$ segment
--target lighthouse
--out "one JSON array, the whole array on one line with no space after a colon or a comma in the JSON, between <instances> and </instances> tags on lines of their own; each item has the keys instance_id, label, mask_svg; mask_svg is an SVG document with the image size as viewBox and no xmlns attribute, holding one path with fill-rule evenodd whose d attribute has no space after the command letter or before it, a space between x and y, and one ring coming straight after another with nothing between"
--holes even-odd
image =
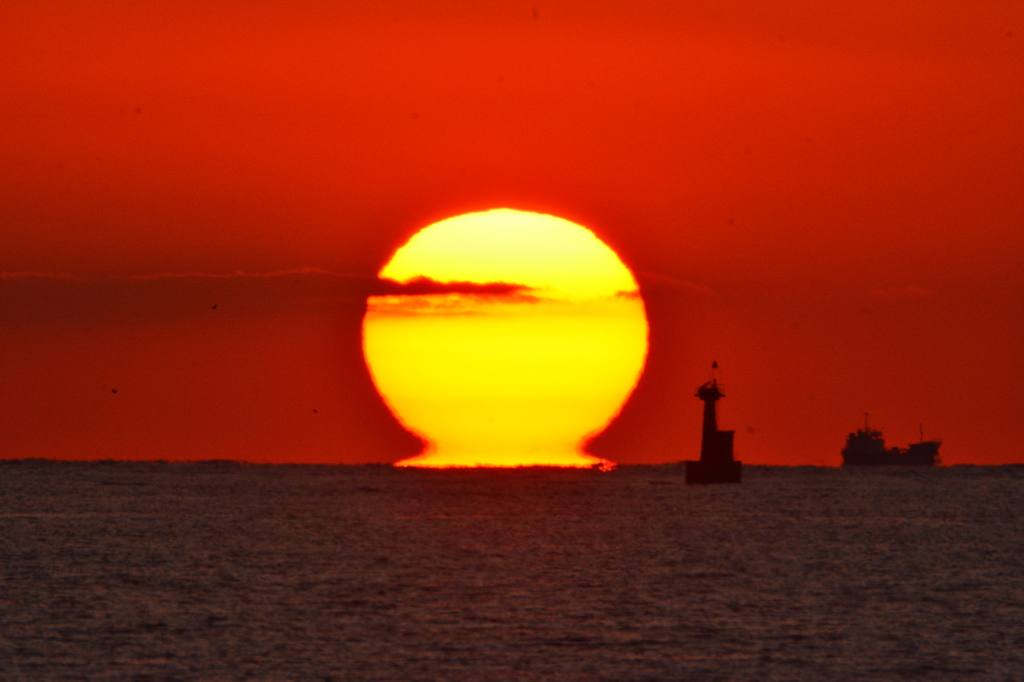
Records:
<instances>
[{"instance_id":1,"label":"lighthouse","mask_svg":"<svg viewBox=\"0 0 1024 682\"><path fill-rule=\"evenodd\" d=\"M701 450L699 461L686 461L686 484L740 483L742 474L742 463L733 458L733 443L734 431L722 431L717 428L716 402L724 396L714 378L698 388L696 396L704 402Z\"/></svg>"}]
</instances>

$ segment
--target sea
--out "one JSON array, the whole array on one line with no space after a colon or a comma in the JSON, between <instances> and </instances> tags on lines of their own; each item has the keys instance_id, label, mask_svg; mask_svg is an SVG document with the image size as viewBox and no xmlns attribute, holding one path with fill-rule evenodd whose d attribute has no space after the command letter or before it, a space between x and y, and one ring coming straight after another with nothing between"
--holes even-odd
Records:
<instances>
[{"instance_id":1,"label":"sea","mask_svg":"<svg viewBox=\"0 0 1024 682\"><path fill-rule=\"evenodd\" d=\"M624 466L612 471L545 469L416 470L377 466L252 465L228 462L179 463L19 461L0 462L0 680L1024 680L1024 466L905 468L746 467L741 485L686 486L679 465Z\"/></svg>"}]
</instances>

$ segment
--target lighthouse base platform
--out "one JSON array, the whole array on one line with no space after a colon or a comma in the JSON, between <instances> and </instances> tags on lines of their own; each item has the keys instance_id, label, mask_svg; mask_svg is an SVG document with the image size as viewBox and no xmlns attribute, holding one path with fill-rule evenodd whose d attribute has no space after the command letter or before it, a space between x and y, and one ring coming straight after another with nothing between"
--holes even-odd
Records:
<instances>
[{"instance_id":1,"label":"lighthouse base platform","mask_svg":"<svg viewBox=\"0 0 1024 682\"><path fill-rule=\"evenodd\" d=\"M685 484L740 483L742 474L742 462L733 460L723 461L691 461L686 461Z\"/></svg>"}]
</instances>

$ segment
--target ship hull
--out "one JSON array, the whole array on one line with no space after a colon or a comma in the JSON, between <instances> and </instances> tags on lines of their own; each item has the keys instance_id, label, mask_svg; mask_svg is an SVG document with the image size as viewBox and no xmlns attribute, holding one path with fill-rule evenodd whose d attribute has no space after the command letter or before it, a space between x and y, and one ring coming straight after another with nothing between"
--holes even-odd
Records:
<instances>
[{"instance_id":1,"label":"ship hull","mask_svg":"<svg viewBox=\"0 0 1024 682\"><path fill-rule=\"evenodd\" d=\"M863 452L848 448L842 452L844 465L849 466L935 466L939 461L938 454L939 442L924 442L912 444L906 449L895 448Z\"/></svg>"},{"instance_id":2,"label":"ship hull","mask_svg":"<svg viewBox=\"0 0 1024 682\"><path fill-rule=\"evenodd\" d=\"M736 461L713 462L703 461L686 461L685 483L693 484L740 483L742 475L742 462Z\"/></svg>"}]
</instances>

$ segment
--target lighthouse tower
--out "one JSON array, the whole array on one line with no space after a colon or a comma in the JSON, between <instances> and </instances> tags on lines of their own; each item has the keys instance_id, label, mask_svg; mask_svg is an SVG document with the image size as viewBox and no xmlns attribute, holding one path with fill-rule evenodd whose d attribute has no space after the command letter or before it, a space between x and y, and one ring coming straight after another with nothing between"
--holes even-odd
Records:
<instances>
[{"instance_id":1,"label":"lighthouse tower","mask_svg":"<svg viewBox=\"0 0 1024 682\"><path fill-rule=\"evenodd\" d=\"M733 458L733 443L734 431L722 431L717 428L716 402L724 396L714 378L698 388L696 396L704 402L701 452L699 461L687 461L686 466L686 483L691 484L726 483L740 483L742 474L742 463Z\"/></svg>"}]
</instances>

